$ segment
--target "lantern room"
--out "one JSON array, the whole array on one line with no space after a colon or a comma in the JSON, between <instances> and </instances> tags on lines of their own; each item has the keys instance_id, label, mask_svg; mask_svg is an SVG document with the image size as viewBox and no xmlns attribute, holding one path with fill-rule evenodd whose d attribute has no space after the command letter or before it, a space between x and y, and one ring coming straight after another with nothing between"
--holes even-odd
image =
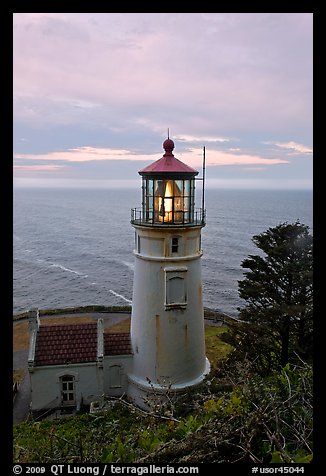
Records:
<instances>
[{"instance_id":1,"label":"lantern room","mask_svg":"<svg viewBox=\"0 0 326 476\"><path fill-rule=\"evenodd\" d=\"M138 172L142 177L142 209L132 209L132 223L144 226L193 226L204 225L204 213L202 209L195 209L195 177L199 172L185 164L175 157L172 152L174 148L174 142L169 138L163 142L163 148L165 152L162 158L156 161Z\"/></svg>"}]
</instances>

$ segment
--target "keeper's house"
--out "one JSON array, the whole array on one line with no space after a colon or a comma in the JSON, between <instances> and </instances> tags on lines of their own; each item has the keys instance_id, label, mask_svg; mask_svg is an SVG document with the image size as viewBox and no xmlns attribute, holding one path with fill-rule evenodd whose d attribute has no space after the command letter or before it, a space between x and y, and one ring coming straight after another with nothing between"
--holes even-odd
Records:
<instances>
[{"instance_id":1,"label":"keeper's house","mask_svg":"<svg viewBox=\"0 0 326 476\"><path fill-rule=\"evenodd\" d=\"M87 324L45 325L40 323L38 311L34 311L33 316L30 320L30 348L28 360L28 366L31 382L32 395L31 402L31 411L35 414L58 408L67 411L79 409L82 404L88 405L93 401L105 396L119 396L127 391L127 375L130 370L132 359L130 333L110 334L104 333L102 318L96 322Z\"/></svg>"}]
</instances>

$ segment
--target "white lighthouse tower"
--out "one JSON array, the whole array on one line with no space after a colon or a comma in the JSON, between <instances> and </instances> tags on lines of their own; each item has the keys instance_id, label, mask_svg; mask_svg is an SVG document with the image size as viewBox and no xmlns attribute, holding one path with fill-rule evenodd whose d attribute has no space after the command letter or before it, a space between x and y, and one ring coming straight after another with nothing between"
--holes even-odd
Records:
<instances>
[{"instance_id":1,"label":"white lighthouse tower","mask_svg":"<svg viewBox=\"0 0 326 476\"><path fill-rule=\"evenodd\" d=\"M163 142L164 156L139 172L142 177L142 209L133 209L131 222L135 230L135 265L131 325L131 337L133 353L133 366L129 376L129 395L138 406L145 409L150 408L149 401L158 396L163 402L167 394L170 396L200 384L208 373L210 366L205 354L205 346L201 267L201 230L205 225L205 214L203 209L195 209L195 176L199 173L173 156L174 142L169 138Z\"/></svg>"}]
</instances>

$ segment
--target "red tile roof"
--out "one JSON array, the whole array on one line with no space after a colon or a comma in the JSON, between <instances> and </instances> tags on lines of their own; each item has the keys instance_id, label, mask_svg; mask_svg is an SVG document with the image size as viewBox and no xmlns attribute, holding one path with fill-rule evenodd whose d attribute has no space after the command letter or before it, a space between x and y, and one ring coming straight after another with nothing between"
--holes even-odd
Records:
<instances>
[{"instance_id":1,"label":"red tile roof","mask_svg":"<svg viewBox=\"0 0 326 476\"><path fill-rule=\"evenodd\" d=\"M81 324L57 325L41 325L38 331L36 344L35 363L37 366L56 365L71 363L93 362L97 360L97 323Z\"/></svg>"},{"instance_id":2,"label":"red tile roof","mask_svg":"<svg viewBox=\"0 0 326 476\"><path fill-rule=\"evenodd\" d=\"M190 177L199 174L196 170L184 163L175 157L172 152L174 148L174 142L169 138L164 141L163 146L165 153L162 158L159 159L149 165L143 169L139 171L139 175L164 174L168 173L185 175Z\"/></svg>"},{"instance_id":3,"label":"red tile roof","mask_svg":"<svg viewBox=\"0 0 326 476\"><path fill-rule=\"evenodd\" d=\"M178 159L174 155L168 156L164 155L162 158L149 165L140 171L139 172L140 175L154 174L159 173L187 174L188 175L197 175L199 172L184 163Z\"/></svg>"},{"instance_id":4,"label":"red tile roof","mask_svg":"<svg viewBox=\"0 0 326 476\"><path fill-rule=\"evenodd\" d=\"M115 334L104 334L104 355L125 355L132 354L132 350L130 337L130 333L119 333Z\"/></svg>"}]
</instances>

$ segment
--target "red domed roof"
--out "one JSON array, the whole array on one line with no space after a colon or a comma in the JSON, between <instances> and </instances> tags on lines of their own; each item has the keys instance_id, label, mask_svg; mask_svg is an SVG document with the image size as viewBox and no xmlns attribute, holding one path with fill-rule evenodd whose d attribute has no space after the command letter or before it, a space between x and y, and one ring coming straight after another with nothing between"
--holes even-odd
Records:
<instances>
[{"instance_id":1,"label":"red domed roof","mask_svg":"<svg viewBox=\"0 0 326 476\"><path fill-rule=\"evenodd\" d=\"M169 138L163 142L163 147L165 151L163 157L146 167L139 172L140 175L157 174L164 174L168 173L173 174L178 174L190 176L198 175L198 171L187 165L175 157L172 152L174 148L174 142Z\"/></svg>"}]
</instances>

